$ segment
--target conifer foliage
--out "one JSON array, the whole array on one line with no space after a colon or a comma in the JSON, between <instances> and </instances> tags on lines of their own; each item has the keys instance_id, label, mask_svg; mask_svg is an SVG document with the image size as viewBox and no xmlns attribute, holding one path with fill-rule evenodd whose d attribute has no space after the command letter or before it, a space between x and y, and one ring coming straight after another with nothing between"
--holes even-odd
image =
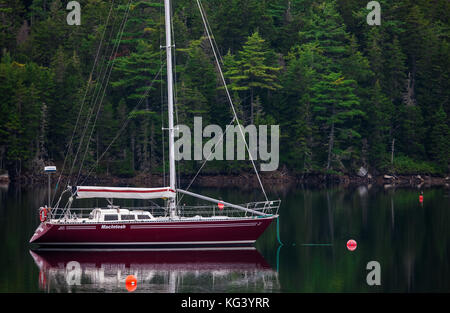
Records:
<instances>
[{"instance_id":1,"label":"conifer foliage","mask_svg":"<svg viewBox=\"0 0 450 313\"><path fill-rule=\"evenodd\" d=\"M366 24L366 2L351 0L212 0L201 1L208 18L228 85L239 116L244 125L280 124L280 166L298 174L331 173L354 174L362 165L375 175L393 171L444 175L449 172L450 154L450 73L449 24L450 4L448 0L425 1L407 0L389 1L381 0L381 26L371 26ZM52 163L61 168L63 163L83 159L85 164L81 174L93 169L95 173L128 177L143 173L163 174L167 169L163 147L167 150L167 136L162 128L167 127L165 54L163 2L159 0L131 1L120 42L118 37L129 0L81 0L81 26L67 26L65 2L60 0L0 0L0 171L9 173L13 179L25 174L40 172L43 164ZM195 1L173 0L173 13L176 104L178 123L192 125L194 116L202 116L204 124L227 125L232 117L210 46ZM234 167L225 162L216 163L206 170L218 174L233 171L248 171L250 167ZM197 162L186 162L179 169L181 174L196 171ZM79 165L66 167L65 173L77 173ZM123 127L121 136L110 146L116 134Z\"/></svg>"}]
</instances>

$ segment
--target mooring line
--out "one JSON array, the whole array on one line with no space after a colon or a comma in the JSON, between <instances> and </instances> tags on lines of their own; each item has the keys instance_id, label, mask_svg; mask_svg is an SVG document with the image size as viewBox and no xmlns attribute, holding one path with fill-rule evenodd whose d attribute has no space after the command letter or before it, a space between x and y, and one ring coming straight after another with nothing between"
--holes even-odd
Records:
<instances>
[{"instance_id":1,"label":"mooring line","mask_svg":"<svg viewBox=\"0 0 450 313\"><path fill-rule=\"evenodd\" d=\"M279 242L280 246L283 246L283 243L281 242L279 230L279 217L277 217L277 236L278 244Z\"/></svg>"},{"instance_id":2,"label":"mooring line","mask_svg":"<svg viewBox=\"0 0 450 313\"><path fill-rule=\"evenodd\" d=\"M282 245L280 245L277 250L276 257L276 271L278 275L279 273L279 256Z\"/></svg>"}]
</instances>

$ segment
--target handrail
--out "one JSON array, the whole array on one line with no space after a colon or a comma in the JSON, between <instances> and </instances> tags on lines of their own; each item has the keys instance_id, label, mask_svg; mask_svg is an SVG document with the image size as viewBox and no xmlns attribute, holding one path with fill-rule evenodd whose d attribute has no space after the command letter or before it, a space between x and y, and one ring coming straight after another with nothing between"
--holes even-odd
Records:
<instances>
[{"instance_id":1,"label":"handrail","mask_svg":"<svg viewBox=\"0 0 450 313\"><path fill-rule=\"evenodd\" d=\"M178 216L183 217L208 216L233 217L258 215L262 216L273 215L277 215L281 200L270 201L252 202L244 204L231 206L223 202L225 206L221 209L216 205L200 205L196 206L186 205L178 205L176 208ZM52 219L77 218L88 218L94 209L111 209L108 207L99 207L83 208L79 207L70 209L62 208L53 208L49 213L48 218ZM118 209L126 209L135 213L138 211L150 212L155 217L167 216L168 212L166 208L158 206L139 206L135 207L118 207ZM241 210L242 206L247 210Z\"/></svg>"},{"instance_id":2,"label":"handrail","mask_svg":"<svg viewBox=\"0 0 450 313\"><path fill-rule=\"evenodd\" d=\"M267 215L261 212L246 208L242 206L236 205L220 200L205 196L194 193L187 191L179 189L177 189L177 191L203 200L208 201L219 204L224 204L222 205L228 206L245 211L249 213L251 213L259 215Z\"/></svg>"}]
</instances>

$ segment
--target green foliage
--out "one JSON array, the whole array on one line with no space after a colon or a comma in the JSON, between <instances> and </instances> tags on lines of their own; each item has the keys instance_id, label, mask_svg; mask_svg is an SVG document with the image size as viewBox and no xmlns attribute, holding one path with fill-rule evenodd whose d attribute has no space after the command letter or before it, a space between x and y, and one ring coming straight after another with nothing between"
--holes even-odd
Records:
<instances>
[{"instance_id":1,"label":"green foliage","mask_svg":"<svg viewBox=\"0 0 450 313\"><path fill-rule=\"evenodd\" d=\"M368 139L370 162L376 168L380 168L385 164L390 143L392 139L391 134L393 119L394 108L392 103L382 91L379 81L376 81L375 85L370 95L370 101L367 107L367 114L369 118L367 120L367 129Z\"/></svg>"},{"instance_id":2,"label":"green foliage","mask_svg":"<svg viewBox=\"0 0 450 313\"><path fill-rule=\"evenodd\" d=\"M398 123L400 127L398 136L401 138L400 144L401 151L412 157L423 158L425 154L425 150L424 146L425 142L425 127L423 118L423 114L420 107L414 105L414 106L403 105L399 111L399 115L397 118Z\"/></svg>"},{"instance_id":3,"label":"green foliage","mask_svg":"<svg viewBox=\"0 0 450 313\"><path fill-rule=\"evenodd\" d=\"M315 42L319 44L324 54L327 58L327 67L333 71L343 71L339 61L348 56L349 52L349 45L350 37L340 16L336 9L335 1L323 1L311 6L308 18L299 33L300 41L301 43Z\"/></svg>"},{"instance_id":4,"label":"green foliage","mask_svg":"<svg viewBox=\"0 0 450 313\"><path fill-rule=\"evenodd\" d=\"M250 124L254 124L256 114L262 111L261 104L255 101L257 94L261 96L263 91L276 91L282 87L278 82L277 72L282 68L274 66L274 61L275 56L273 52L268 49L263 38L262 39L257 31L248 37L242 49L235 56L228 53L224 59L225 71L224 75L231 81L231 90L236 91L242 94L241 98L249 98L247 114L248 118L247 120Z\"/></svg>"},{"instance_id":5,"label":"green foliage","mask_svg":"<svg viewBox=\"0 0 450 313\"><path fill-rule=\"evenodd\" d=\"M307 172L311 170L313 166L313 150L314 140L313 136L317 130L317 126L313 121L313 117L310 98L311 100L312 95L311 90L312 84L316 82L318 78L316 61L320 59L321 53L316 44L306 44L301 47L297 46L292 49L287 58L287 65L286 70L281 79L281 83L284 87L279 106L280 118L279 122L285 131L281 133L281 157L284 162L294 168Z\"/></svg>"},{"instance_id":6,"label":"green foliage","mask_svg":"<svg viewBox=\"0 0 450 313\"><path fill-rule=\"evenodd\" d=\"M204 38L189 42L187 49L177 49L184 54L186 58L184 65L180 68L179 72L181 84L178 94L177 105L179 112L179 119L187 122L182 122L188 125L192 123L194 116L203 116L203 123L209 123L211 116L210 111L214 111L215 103L215 91L217 84L216 75L212 61L208 55L209 51L201 48L209 44Z\"/></svg>"},{"instance_id":7,"label":"green foliage","mask_svg":"<svg viewBox=\"0 0 450 313\"><path fill-rule=\"evenodd\" d=\"M123 94L127 95L127 99L146 99L148 98L143 96L146 94L148 88L161 82L160 78L155 79L161 65L159 61L159 52L155 52L153 47L142 40L138 42L136 52L131 53L130 55L119 57L115 59L114 70L117 80L111 82L111 86L115 88L121 88ZM153 87L149 90L154 90L157 88Z\"/></svg>"},{"instance_id":8,"label":"green foliage","mask_svg":"<svg viewBox=\"0 0 450 313\"><path fill-rule=\"evenodd\" d=\"M31 166L30 162L34 157L39 158L44 152L39 144L40 140L40 136L47 136L42 133L41 123L45 123L43 113L46 99L49 95L46 89L49 86L47 82L52 80L52 75L48 69L40 67L34 63L22 64L12 61L10 54L4 55L0 64L0 76L2 83L0 86L0 91L2 95L2 101L0 105L0 150L1 158L5 163L10 175L13 179L22 173L22 170L29 170Z\"/></svg>"},{"instance_id":9,"label":"green foliage","mask_svg":"<svg viewBox=\"0 0 450 313\"><path fill-rule=\"evenodd\" d=\"M426 161L414 160L406 156L399 156L394 159L394 173L401 174L424 174L429 175L438 174L439 172L435 164Z\"/></svg>"},{"instance_id":10,"label":"green foliage","mask_svg":"<svg viewBox=\"0 0 450 313\"><path fill-rule=\"evenodd\" d=\"M328 151L326 166L327 170L332 168L332 162L336 161L338 166L343 167L341 163L343 159L350 160L358 156L355 152L356 147L361 136L354 125L357 124L357 119L365 114L358 108L360 99L354 94L355 82L354 80L345 79L340 73L331 73L327 75L322 75L320 80L310 88L313 95L310 101L313 105L313 112L315 112L315 123L324 135L322 137L327 138L325 146Z\"/></svg>"},{"instance_id":11,"label":"green foliage","mask_svg":"<svg viewBox=\"0 0 450 313\"><path fill-rule=\"evenodd\" d=\"M0 47L5 48L8 50L13 50L15 46L16 37L15 36L19 29L22 23L22 17L25 11L25 7L23 1L19 0L0 0L0 14L1 18L0 29Z\"/></svg>"},{"instance_id":12,"label":"green foliage","mask_svg":"<svg viewBox=\"0 0 450 313\"><path fill-rule=\"evenodd\" d=\"M354 173L355 169L365 165L371 172L420 173L443 174L449 170L450 84L449 1L380 0L383 21L380 26L368 26L366 3L354 0L210 0L202 2L224 63L223 68L238 115L243 124L280 124L280 166L301 174L319 172L331 174ZM80 156L86 155L84 172L96 164L96 172L129 177L142 172L159 173L164 170L163 140L167 151L167 134L160 129L167 126L165 71L164 32L164 11L160 1L133 1L117 53L113 50L128 1L85 0L81 0L82 22L80 26L67 26L65 2L60 0L0 0L0 45L1 49L0 74L0 170L8 170L11 176L38 171L43 162L62 163L67 156L69 163L73 162L81 142ZM178 123L191 125L195 116L202 116L204 124L228 125L232 116L195 1L177 0L173 4L176 104ZM205 171L209 173L238 173L252 169L246 162L210 162ZM195 173L198 163L184 162L180 168L183 173ZM100 162L95 163L123 127L123 131ZM108 86L103 90L107 68L113 67ZM389 163L394 140L394 164ZM98 109L99 119L93 118ZM79 116L78 128L73 129ZM73 133L73 144L68 148Z\"/></svg>"},{"instance_id":13,"label":"green foliage","mask_svg":"<svg viewBox=\"0 0 450 313\"><path fill-rule=\"evenodd\" d=\"M441 105L436 112L433 117L434 125L432 126L430 135L431 141L431 147L429 153L432 160L436 161L439 166L442 167L442 170L446 170L446 168L450 161L450 130L447 124L447 116Z\"/></svg>"}]
</instances>

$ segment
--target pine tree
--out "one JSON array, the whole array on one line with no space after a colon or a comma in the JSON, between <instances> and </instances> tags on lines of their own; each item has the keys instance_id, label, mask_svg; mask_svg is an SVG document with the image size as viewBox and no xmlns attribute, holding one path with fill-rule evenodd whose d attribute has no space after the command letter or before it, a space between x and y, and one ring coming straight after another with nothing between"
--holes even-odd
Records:
<instances>
[{"instance_id":1,"label":"pine tree","mask_svg":"<svg viewBox=\"0 0 450 313\"><path fill-rule=\"evenodd\" d=\"M311 91L314 95L310 100L313 105L313 111L315 114L315 120L325 135L326 141L325 146L327 147L326 164L326 171L333 168L332 161L337 161L341 167L341 159L347 159L354 154L352 152L358 144L358 141L361 137L357 130L357 119L365 114L358 108L359 104L359 100L354 93L355 81L346 79L339 73L331 73L322 76L320 80L311 87Z\"/></svg>"},{"instance_id":2,"label":"pine tree","mask_svg":"<svg viewBox=\"0 0 450 313\"><path fill-rule=\"evenodd\" d=\"M66 12L63 8L62 4L60 0L56 0L51 3L50 11L46 19L36 23L34 28L32 28L31 35L31 44L30 53L33 59L34 60L45 66L49 66L58 48L65 45L67 38L67 33L69 33L69 27L66 21Z\"/></svg>"},{"instance_id":3,"label":"pine tree","mask_svg":"<svg viewBox=\"0 0 450 313\"><path fill-rule=\"evenodd\" d=\"M430 156L444 171L449 169L447 167L450 161L450 129L448 125L448 121L447 116L444 110L442 104L433 116L434 125L431 128L430 139L431 137L431 147L429 152Z\"/></svg>"},{"instance_id":4,"label":"pine tree","mask_svg":"<svg viewBox=\"0 0 450 313\"><path fill-rule=\"evenodd\" d=\"M310 18L306 19L305 24L301 29L299 33L301 43L309 43L314 42L318 43L324 54L328 59L327 67L333 72L343 71L342 60L349 56L349 52L347 45L349 44L350 38L349 34L346 30L341 17L337 11L335 1L326 1L312 5L309 11Z\"/></svg>"},{"instance_id":5,"label":"pine tree","mask_svg":"<svg viewBox=\"0 0 450 313\"><path fill-rule=\"evenodd\" d=\"M231 90L244 91L249 93L249 108L250 124L254 124L255 102L254 103L255 96L264 90L273 91L282 87L277 81L278 79L276 73L281 69L278 67L274 67L268 56L270 52L265 45L265 40L260 37L257 31L251 36L249 36L241 51L239 52L236 60L229 60L226 64L226 70L225 75L232 82L231 86Z\"/></svg>"},{"instance_id":6,"label":"pine tree","mask_svg":"<svg viewBox=\"0 0 450 313\"><path fill-rule=\"evenodd\" d=\"M143 40L150 43L159 42L159 30L165 25L161 25L160 16L160 11L163 5L160 2L152 0L153 1L140 1L134 2L130 5L127 22L124 28L123 35L120 43L123 48L121 54L127 51L132 51L136 50ZM124 15L128 5L119 5L117 10L120 16ZM113 42L114 43L116 41L117 37Z\"/></svg>"},{"instance_id":7,"label":"pine tree","mask_svg":"<svg viewBox=\"0 0 450 313\"><path fill-rule=\"evenodd\" d=\"M136 52L131 53L130 55L116 58L114 65L114 76L115 80L111 81L111 86L114 88L121 88L128 94L127 98L131 100L136 100L143 99L146 101L145 105L148 109L149 106L147 93L156 90L157 83L161 83L161 75L155 79L160 69L160 57L159 52L155 52L153 47L142 40L138 44Z\"/></svg>"},{"instance_id":8,"label":"pine tree","mask_svg":"<svg viewBox=\"0 0 450 313\"><path fill-rule=\"evenodd\" d=\"M402 51L400 44L396 36L390 44L389 42L383 50L384 52L384 70L383 83L384 89L389 96L392 101L397 101L397 102L401 99L402 93L404 89L404 84L406 77L406 67L405 65L406 57Z\"/></svg>"},{"instance_id":9,"label":"pine tree","mask_svg":"<svg viewBox=\"0 0 450 313\"><path fill-rule=\"evenodd\" d=\"M46 98L46 104L48 107L48 117L50 125L58 125L58 127L50 127L48 132L49 148L52 152L49 157L57 159L64 159L67 152L71 155L73 151L66 151L73 132L74 124L73 117L77 118L83 99L83 95L87 87L82 78L79 58L74 51L71 55L67 55L62 46L60 46L53 57L50 67L53 77L54 91L51 97ZM89 108L89 101L86 99L80 120L83 126L86 119L86 115ZM75 150L78 146L80 131L74 141L72 148Z\"/></svg>"},{"instance_id":10,"label":"pine tree","mask_svg":"<svg viewBox=\"0 0 450 313\"><path fill-rule=\"evenodd\" d=\"M306 44L300 47L298 46L293 47L287 58L287 67L281 79L283 97L278 103L278 109L280 113L279 119L280 127L284 130L281 134L281 156L283 156L283 161L291 166L304 172L310 172L313 168L314 162L313 150L315 142L314 135L317 131L315 126L311 103L310 99L312 95L311 89L313 85L318 79L317 69L320 68L321 52L316 44Z\"/></svg>"},{"instance_id":11,"label":"pine tree","mask_svg":"<svg viewBox=\"0 0 450 313\"><path fill-rule=\"evenodd\" d=\"M423 158L425 154L425 134L426 130L424 127L423 115L420 107L416 105L407 105L403 104L399 110L399 114L395 118L397 126L399 125L396 137L396 147L398 142L399 150L401 151L411 158Z\"/></svg>"},{"instance_id":12,"label":"pine tree","mask_svg":"<svg viewBox=\"0 0 450 313\"><path fill-rule=\"evenodd\" d=\"M0 0L0 15L1 19L0 28L0 47L5 48L8 50L14 50L16 43L16 34L22 23L24 19L23 16L25 10L23 1L17 0Z\"/></svg>"},{"instance_id":13,"label":"pine tree","mask_svg":"<svg viewBox=\"0 0 450 313\"><path fill-rule=\"evenodd\" d=\"M180 120L184 123L189 123L193 121L194 116L202 116L204 123L209 123L210 119L214 117L211 111L216 112L215 108L215 91L217 84L215 69L211 60L206 53L204 46L208 47L209 43L205 41L205 37L200 39L191 41L186 49L178 49L178 51L186 53L186 62L179 68L180 86L177 98L177 106L179 110Z\"/></svg>"},{"instance_id":14,"label":"pine tree","mask_svg":"<svg viewBox=\"0 0 450 313\"><path fill-rule=\"evenodd\" d=\"M367 109L367 126L369 148L370 162L377 169L385 168L388 162L387 152L388 152L392 138L392 118L394 111L394 107L390 99L383 93L379 81L376 82L370 97L370 104Z\"/></svg>"},{"instance_id":15,"label":"pine tree","mask_svg":"<svg viewBox=\"0 0 450 313\"><path fill-rule=\"evenodd\" d=\"M369 31L368 37L367 48L367 52L369 63L370 61L371 68L374 74L374 80L379 82L383 82L385 77L384 72L384 64L383 49L384 41L382 33L378 27L372 27Z\"/></svg>"}]
</instances>

